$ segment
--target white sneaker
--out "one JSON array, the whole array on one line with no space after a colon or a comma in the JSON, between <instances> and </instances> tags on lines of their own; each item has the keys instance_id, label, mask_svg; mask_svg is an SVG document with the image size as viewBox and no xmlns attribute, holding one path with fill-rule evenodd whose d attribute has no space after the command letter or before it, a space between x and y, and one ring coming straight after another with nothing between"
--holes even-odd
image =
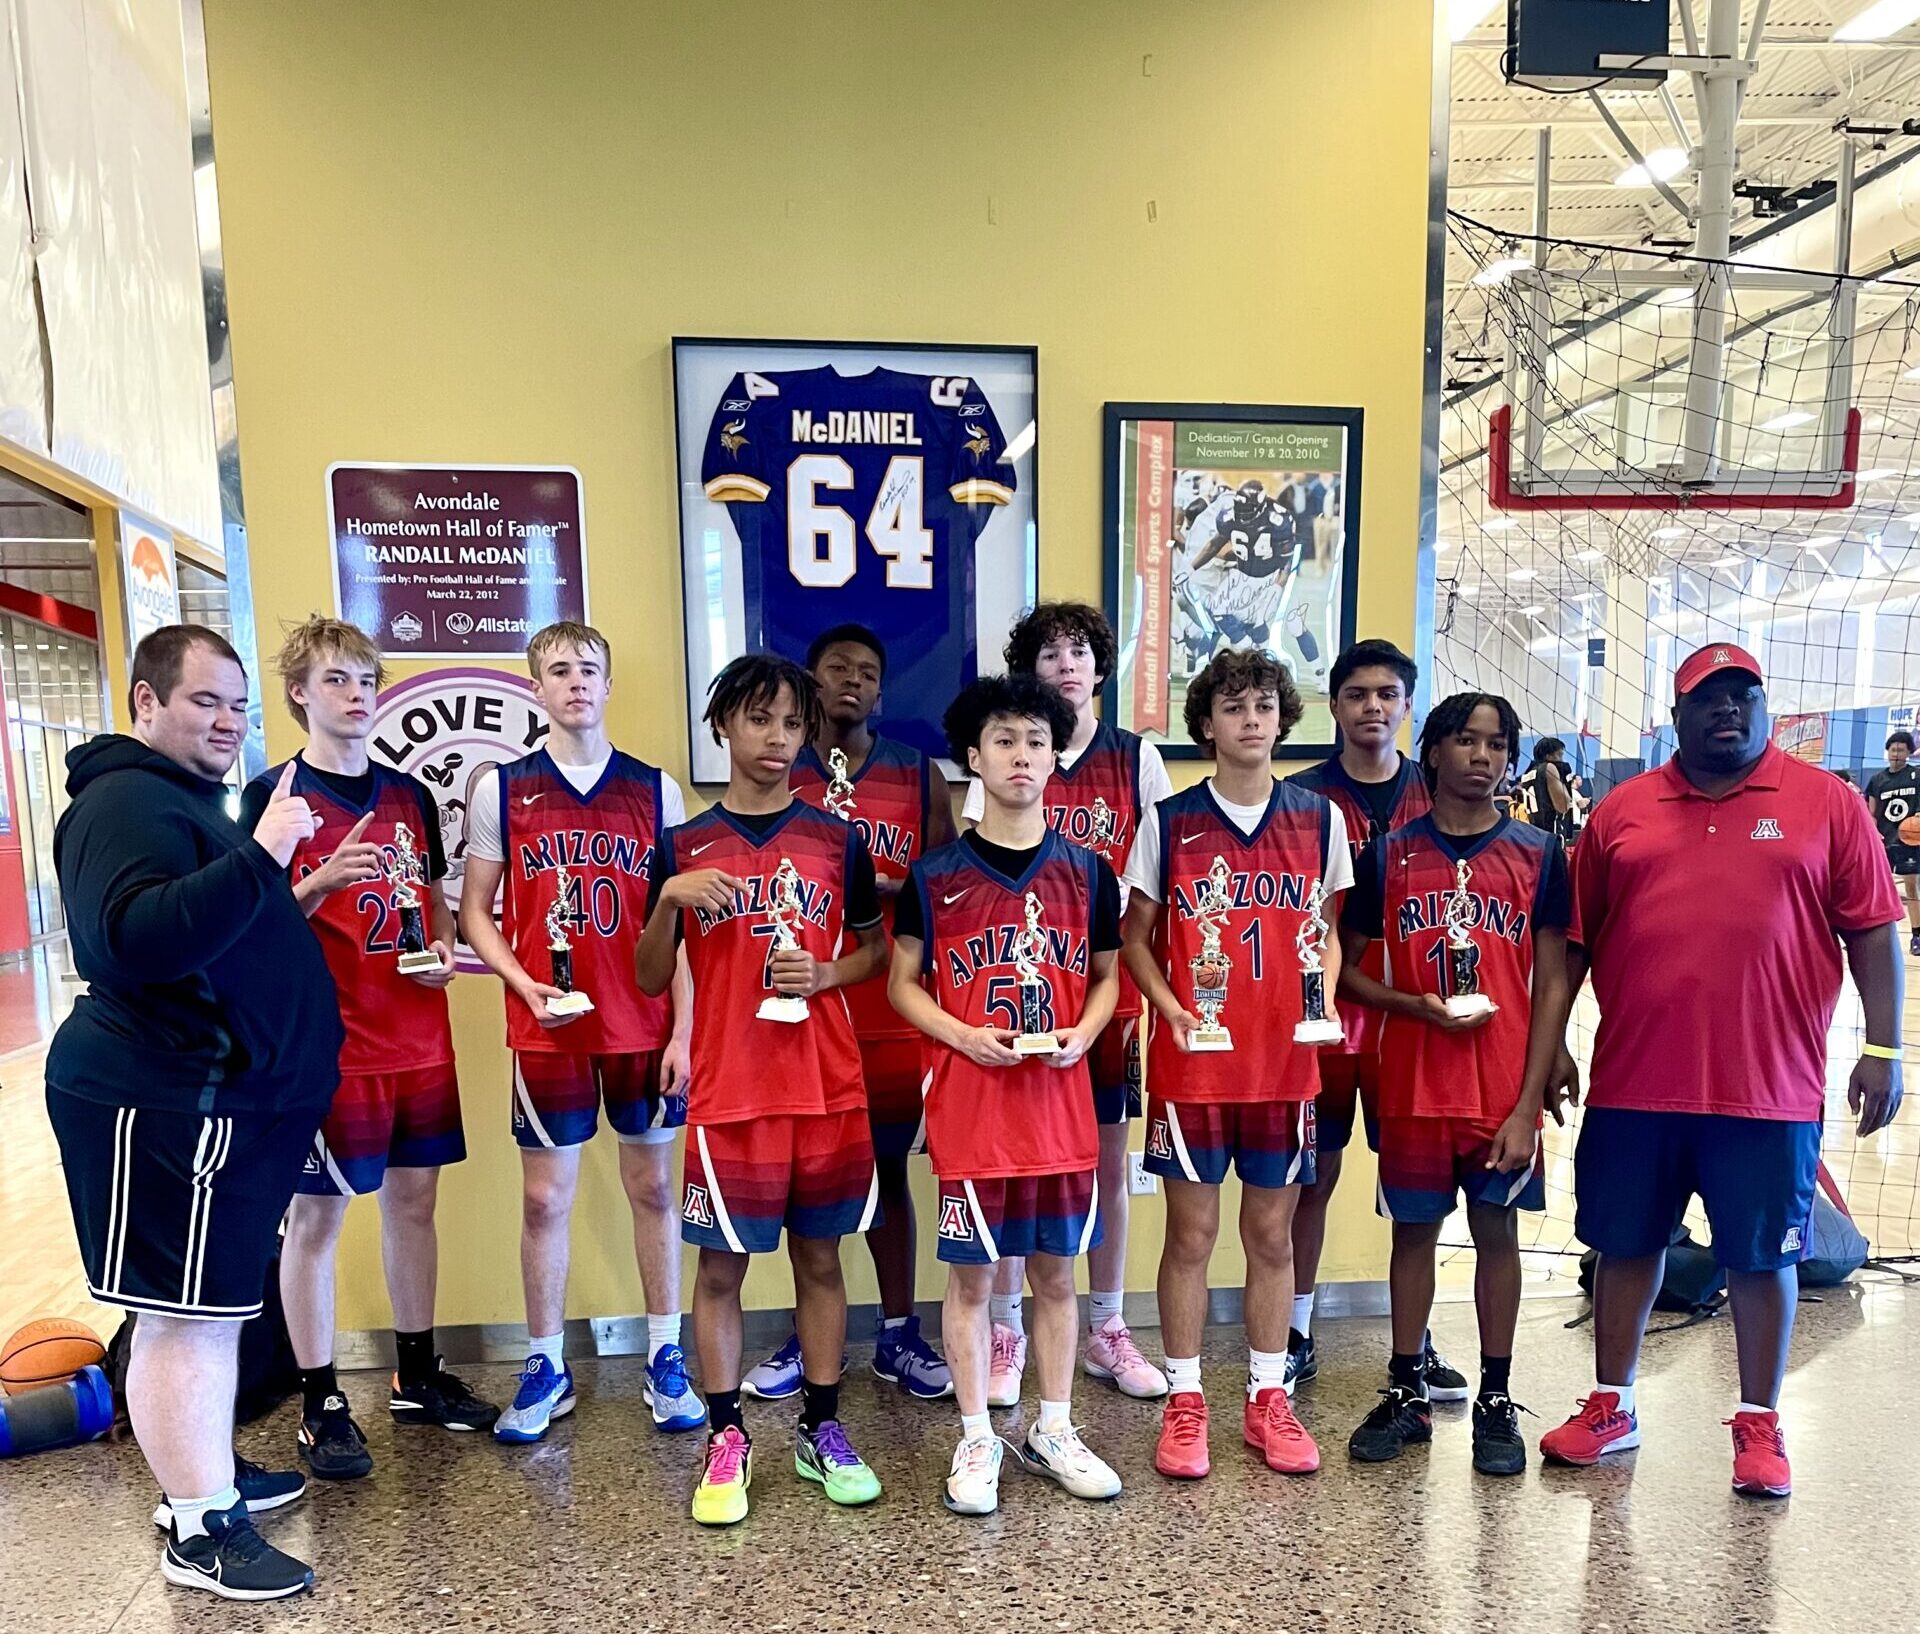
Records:
<instances>
[{"instance_id":1,"label":"white sneaker","mask_svg":"<svg viewBox=\"0 0 1920 1634\"><path fill-rule=\"evenodd\" d=\"M1027 1349L1027 1336L1003 1324L994 1323L991 1329L990 1373L986 1403L991 1408L1005 1408L1017 1406L1020 1400Z\"/></svg>"},{"instance_id":2,"label":"white sneaker","mask_svg":"<svg viewBox=\"0 0 1920 1634\"><path fill-rule=\"evenodd\" d=\"M997 1436L982 1440L962 1439L955 1451L943 1495L943 1502L950 1511L966 1515L984 1515L996 1512L1004 1445Z\"/></svg>"},{"instance_id":3,"label":"white sneaker","mask_svg":"<svg viewBox=\"0 0 1920 1634\"><path fill-rule=\"evenodd\" d=\"M1016 1449L1024 1470L1051 1478L1076 1497L1101 1500L1117 1497L1123 1488L1117 1473L1088 1449L1076 1429L1070 1426L1059 1432L1046 1433L1036 1423L1030 1428L1023 1448Z\"/></svg>"}]
</instances>

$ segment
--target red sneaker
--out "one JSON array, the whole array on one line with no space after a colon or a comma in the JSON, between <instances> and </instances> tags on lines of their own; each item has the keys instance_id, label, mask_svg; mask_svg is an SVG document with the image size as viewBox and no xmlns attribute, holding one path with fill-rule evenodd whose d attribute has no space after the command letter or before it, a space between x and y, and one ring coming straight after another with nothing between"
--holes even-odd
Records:
<instances>
[{"instance_id":1,"label":"red sneaker","mask_svg":"<svg viewBox=\"0 0 1920 1634\"><path fill-rule=\"evenodd\" d=\"M1173 1478L1194 1479L1205 1477L1210 1471L1208 1440L1208 1407L1200 1392L1182 1391L1170 1396L1163 1411L1163 1421L1155 1456L1155 1466L1160 1473Z\"/></svg>"},{"instance_id":2,"label":"red sneaker","mask_svg":"<svg viewBox=\"0 0 1920 1634\"><path fill-rule=\"evenodd\" d=\"M1320 1450L1293 1412L1290 1399L1282 1387L1272 1387L1264 1390L1247 1403L1243 1419L1243 1435L1247 1444L1261 1450L1268 1467L1285 1475L1313 1473L1320 1467Z\"/></svg>"},{"instance_id":3,"label":"red sneaker","mask_svg":"<svg viewBox=\"0 0 1920 1634\"><path fill-rule=\"evenodd\" d=\"M1785 1497L1791 1493L1791 1472L1776 1411L1761 1412L1740 1412L1726 1422L1731 1428L1734 1450L1732 1485L1736 1492L1752 1497Z\"/></svg>"},{"instance_id":4,"label":"red sneaker","mask_svg":"<svg viewBox=\"0 0 1920 1634\"><path fill-rule=\"evenodd\" d=\"M1592 1466L1607 1454L1637 1448L1640 1444L1636 1415L1620 1411L1618 1393L1597 1391L1582 1401L1576 1414L1559 1427L1541 1436L1540 1453L1549 1461L1578 1466Z\"/></svg>"}]
</instances>

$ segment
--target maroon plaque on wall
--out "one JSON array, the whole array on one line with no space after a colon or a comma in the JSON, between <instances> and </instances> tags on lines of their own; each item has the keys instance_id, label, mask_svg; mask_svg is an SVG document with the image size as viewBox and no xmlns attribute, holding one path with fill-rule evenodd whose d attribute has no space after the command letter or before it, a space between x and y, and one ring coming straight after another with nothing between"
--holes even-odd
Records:
<instances>
[{"instance_id":1,"label":"maroon plaque on wall","mask_svg":"<svg viewBox=\"0 0 1920 1634\"><path fill-rule=\"evenodd\" d=\"M326 473L337 614L375 638L385 656L454 658L523 655L530 634L559 619L587 621L583 492L579 472L567 467L396 465L341 462Z\"/></svg>"}]
</instances>

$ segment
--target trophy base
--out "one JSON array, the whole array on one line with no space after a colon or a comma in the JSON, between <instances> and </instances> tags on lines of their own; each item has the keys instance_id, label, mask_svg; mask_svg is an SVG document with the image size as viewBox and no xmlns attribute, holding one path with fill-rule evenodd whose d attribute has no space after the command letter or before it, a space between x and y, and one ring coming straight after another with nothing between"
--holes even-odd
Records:
<instances>
[{"instance_id":1,"label":"trophy base","mask_svg":"<svg viewBox=\"0 0 1920 1634\"><path fill-rule=\"evenodd\" d=\"M1304 1020L1297 1024L1293 1033L1294 1042L1305 1045L1323 1045L1343 1042L1345 1037L1344 1029L1341 1023L1330 1018L1322 1018L1314 1020Z\"/></svg>"},{"instance_id":2,"label":"trophy base","mask_svg":"<svg viewBox=\"0 0 1920 1634\"><path fill-rule=\"evenodd\" d=\"M574 1016L586 1014L595 1008L591 1000L584 992L572 991L555 996L546 999L547 1014L554 1016Z\"/></svg>"},{"instance_id":3,"label":"trophy base","mask_svg":"<svg viewBox=\"0 0 1920 1634\"><path fill-rule=\"evenodd\" d=\"M1019 1034L1013 1042L1012 1047L1016 1056L1026 1057L1058 1054L1061 1048L1058 1038L1053 1033Z\"/></svg>"},{"instance_id":4,"label":"trophy base","mask_svg":"<svg viewBox=\"0 0 1920 1634\"><path fill-rule=\"evenodd\" d=\"M808 1019L809 1009L805 998L797 996L774 996L762 1000L756 1011L757 1018L784 1023L799 1023Z\"/></svg>"},{"instance_id":5,"label":"trophy base","mask_svg":"<svg viewBox=\"0 0 1920 1634\"><path fill-rule=\"evenodd\" d=\"M397 961L397 970L404 975L412 975L427 972L437 972L441 967L438 955L430 951L424 951L401 953Z\"/></svg>"},{"instance_id":6,"label":"trophy base","mask_svg":"<svg viewBox=\"0 0 1920 1634\"><path fill-rule=\"evenodd\" d=\"M1492 1013L1497 1007L1486 994L1476 994L1453 996L1445 1000L1445 1007L1449 1015L1459 1019L1470 1019L1480 1015Z\"/></svg>"},{"instance_id":7,"label":"trophy base","mask_svg":"<svg viewBox=\"0 0 1920 1634\"><path fill-rule=\"evenodd\" d=\"M1230 1031L1223 1027L1193 1029L1188 1036L1188 1052L1195 1053L1231 1052L1233 1048Z\"/></svg>"}]
</instances>

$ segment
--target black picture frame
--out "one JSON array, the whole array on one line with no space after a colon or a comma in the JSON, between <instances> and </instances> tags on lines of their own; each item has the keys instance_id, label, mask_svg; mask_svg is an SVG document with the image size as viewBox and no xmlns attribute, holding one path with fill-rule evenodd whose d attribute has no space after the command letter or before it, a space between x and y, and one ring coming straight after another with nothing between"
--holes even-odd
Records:
<instances>
[{"instance_id":1,"label":"black picture frame","mask_svg":"<svg viewBox=\"0 0 1920 1634\"><path fill-rule=\"evenodd\" d=\"M1172 463L1180 425L1225 427L1324 428L1341 436L1336 526L1325 538L1338 545L1337 606L1320 609L1320 629L1310 629L1322 671L1356 636L1365 413L1359 407L1226 403L1124 402L1104 404L1102 562L1104 607L1116 633L1120 657L1103 686L1103 715L1116 726L1142 733L1169 760L1202 760L1203 752L1186 738L1176 707L1170 652L1165 653L1165 708L1159 712L1134 708L1134 672L1140 660L1143 616L1141 576L1132 560L1133 533L1123 509L1132 493L1124 466L1127 450L1140 448L1128 429L1148 423L1176 428L1166 459L1165 498L1168 547L1171 551L1175 495L1184 469ZM1298 734L1280 745L1276 757L1286 762L1324 758L1335 752L1338 741L1324 689L1312 691L1298 647L1291 651L1280 650L1309 705ZM1265 472L1304 470L1311 475L1324 475L1322 466L1300 467L1280 457L1288 445L1280 438ZM1162 615L1161 637L1171 649L1171 605Z\"/></svg>"}]
</instances>

